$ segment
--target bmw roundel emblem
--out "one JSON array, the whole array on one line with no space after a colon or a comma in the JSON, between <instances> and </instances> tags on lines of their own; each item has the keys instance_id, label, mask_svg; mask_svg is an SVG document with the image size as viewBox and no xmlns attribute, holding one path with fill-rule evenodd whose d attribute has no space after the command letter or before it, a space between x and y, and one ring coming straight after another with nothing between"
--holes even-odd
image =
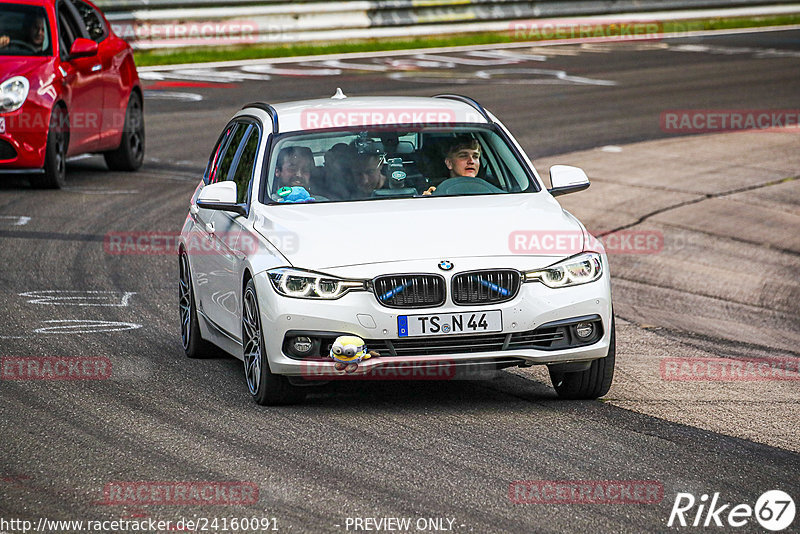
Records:
<instances>
[{"instance_id":1,"label":"bmw roundel emblem","mask_svg":"<svg viewBox=\"0 0 800 534\"><path fill-rule=\"evenodd\" d=\"M452 270L454 266L452 262L446 260L442 260L438 265L441 270L447 271Z\"/></svg>"}]
</instances>

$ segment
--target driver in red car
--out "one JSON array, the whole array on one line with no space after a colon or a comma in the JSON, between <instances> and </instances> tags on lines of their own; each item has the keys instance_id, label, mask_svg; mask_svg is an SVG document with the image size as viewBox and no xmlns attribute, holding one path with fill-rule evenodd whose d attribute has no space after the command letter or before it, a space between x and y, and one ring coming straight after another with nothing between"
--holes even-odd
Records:
<instances>
[{"instance_id":1,"label":"driver in red car","mask_svg":"<svg viewBox=\"0 0 800 534\"><path fill-rule=\"evenodd\" d=\"M37 52L44 50L44 46L46 34L46 27L44 18L34 16L27 20L25 26L27 29L25 36L26 36L26 42ZM10 36L6 35L2 35L0 38L0 48L6 48L12 40Z\"/></svg>"},{"instance_id":2,"label":"driver in red car","mask_svg":"<svg viewBox=\"0 0 800 534\"><path fill-rule=\"evenodd\" d=\"M445 158L445 164L449 171L451 177L476 177L478 173L480 166L481 149L477 139L467 136L458 136L452 140L448 147ZM436 186L431 186L422 195L430 195L436 190Z\"/></svg>"}]
</instances>

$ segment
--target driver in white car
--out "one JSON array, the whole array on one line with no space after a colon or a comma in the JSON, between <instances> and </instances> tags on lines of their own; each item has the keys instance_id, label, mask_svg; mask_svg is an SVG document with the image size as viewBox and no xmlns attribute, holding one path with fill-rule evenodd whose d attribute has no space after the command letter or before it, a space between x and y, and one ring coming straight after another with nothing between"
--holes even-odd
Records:
<instances>
[{"instance_id":1,"label":"driver in white car","mask_svg":"<svg viewBox=\"0 0 800 534\"><path fill-rule=\"evenodd\" d=\"M461 176L472 177L476 177L480 167L481 148L477 140L470 137L462 136L455 138L449 146L445 159L445 164L450 172L450 177L457 177Z\"/></svg>"},{"instance_id":2,"label":"driver in white car","mask_svg":"<svg viewBox=\"0 0 800 534\"><path fill-rule=\"evenodd\" d=\"M450 177L476 177L480 167L481 148L477 140L468 136L458 136L452 140L448 147L445 158L445 163L450 173ZM436 190L436 186L431 186L422 195L430 195Z\"/></svg>"}]
</instances>

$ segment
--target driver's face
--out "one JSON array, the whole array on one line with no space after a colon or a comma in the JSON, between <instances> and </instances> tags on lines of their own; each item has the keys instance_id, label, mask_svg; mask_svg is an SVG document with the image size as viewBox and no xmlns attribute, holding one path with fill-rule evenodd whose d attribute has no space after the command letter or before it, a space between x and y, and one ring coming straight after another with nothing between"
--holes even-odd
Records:
<instances>
[{"instance_id":1,"label":"driver's face","mask_svg":"<svg viewBox=\"0 0 800 534\"><path fill-rule=\"evenodd\" d=\"M447 166L450 171L451 177L462 176L474 177L477 176L480 164L480 150L466 148L450 154L445 161Z\"/></svg>"},{"instance_id":2,"label":"driver's face","mask_svg":"<svg viewBox=\"0 0 800 534\"><path fill-rule=\"evenodd\" d=\"M310 183L312 162L307 158L296 156L286 157L281 168L276 171L276 176L279 187L290 186L299 186L308 189Z\"/></svg>"},{"instance_id":3,"label":"driver's face","mask_svg":"<svg viewBox=\"0 0 800 534\"><path fill-rule=\"evenodd\" d=\"M34 45L38 47L42 47L44 43L45 35L45 22L43 18L37 18L34 22L30 29L29 38L30 42Z\"/></svg>"}]
</instances>

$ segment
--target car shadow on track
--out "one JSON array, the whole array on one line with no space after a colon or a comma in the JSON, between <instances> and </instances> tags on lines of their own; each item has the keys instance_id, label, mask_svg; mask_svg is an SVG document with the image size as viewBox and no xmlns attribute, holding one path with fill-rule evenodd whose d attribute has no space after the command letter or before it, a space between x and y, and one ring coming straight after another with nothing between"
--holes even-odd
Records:
<instances>
[{"instance_id":1,"label":"car shadow on track","mask_svg":"<svg viewBox=\"0 0 800 534\"><path fill-rule=\"evenodd\" d=\"M547 383L502 370L494 372L482 379L419 380L387 379L360 379L345 376L316 385L303 386L307 394L306 399L296 406L303 407L331 407L375 405L414 407L435 405L440 406L472 404L484 406L495 403L507 404L507 395L511 395L521 400L533 402L550 402L559 400L553 388ZM205 364L217 366L230 382L237 398L241 398L238 392L246 392L241 361L224 355L215 354L212 358L205 360Z\"/></svg>"},{"instance_id":2,"label":"car shadow on track","mask_svg":"<svg viewBox=\"0 0 800 534\"><path fill-rule=\"evenodd\" d=\"M102 180L104 185L107 181L110 173L101 156L96 156L67 162L66 175L66 187L77 186L94 185L98 178ZM35 190L30 184L30 175L26 174L10 174L8 175L3 175L0 181L0 191L13 190Z\"/></svg>"}]
</instances>

